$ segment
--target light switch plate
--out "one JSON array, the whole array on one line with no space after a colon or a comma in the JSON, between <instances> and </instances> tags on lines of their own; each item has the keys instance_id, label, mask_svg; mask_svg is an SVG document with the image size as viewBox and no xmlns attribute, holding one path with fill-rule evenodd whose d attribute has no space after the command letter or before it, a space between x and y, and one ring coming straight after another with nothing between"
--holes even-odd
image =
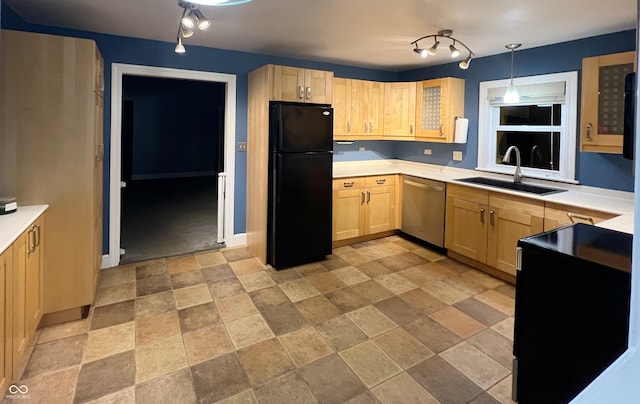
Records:
<instances>
[{"instance_id":1,"label":"light switch plate","mask_svg":"<svg viewBox=\"0 0 640 404\"><path fill-rule=\"evenodd\" d=\"M247 142L238 142L237 146L237 150L240 152L246 152L247 150Z\"/></svg>"},{"instance_id":2,"label":"light switch plate","mask_svg":"<svg viewBox=\"0 0 640 404\"><path fill-rule=\"evenodd\" d=\"M425 148L423 152L425 156L426 155L431 155L432 153L432 149Z\"/></svg>"},{"instance_id":3,"label":"light switch plate","mask_svg":"<svg viewBox=\"0 0 640 404\"><path fill-rule=\"evenodd\" d=\"M463 158L462 151L453 151L453 155L452 157L454 161L462 161Z\"/></svg>"}]
</instances>

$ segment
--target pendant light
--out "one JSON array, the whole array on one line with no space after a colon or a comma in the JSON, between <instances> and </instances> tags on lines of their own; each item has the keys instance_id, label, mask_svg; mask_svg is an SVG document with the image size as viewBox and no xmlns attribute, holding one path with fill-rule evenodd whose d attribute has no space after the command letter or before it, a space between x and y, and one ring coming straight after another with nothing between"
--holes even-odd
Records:
<instances>
[{"instance_id":1,"label":"pendant light","mask_svg":"<svg viewBox=\"0 0 640 404\"><path fill-rule=\"evenodd\" d=\"M514 71L514 50L518 48L522 45L519 43L512 43L505 45L506 48L511 50L511 68L510 83L506 90L505 94L503 99L505 103L519 103L519 95L516 87L513 83Z\"/></svg>"}]
</instances>

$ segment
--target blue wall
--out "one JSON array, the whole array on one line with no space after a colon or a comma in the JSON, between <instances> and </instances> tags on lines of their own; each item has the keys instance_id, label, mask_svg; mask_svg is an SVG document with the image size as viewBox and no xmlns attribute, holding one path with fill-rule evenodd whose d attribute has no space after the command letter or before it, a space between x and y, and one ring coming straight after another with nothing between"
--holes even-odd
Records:
<instances>
[{"instance_id":1,"label":"blue wall","mask_svg":"<svg viewBox=\"0 0 640 404\"><path fill-rule=\"evenodd\" d=\"M249 72L265 64L279 64L334 71L336 77L342 77L381 81L410 81L449 76L466 79L465 116L470 119L468 143L464 145L446 145L417 142L400 142L378 141L356 142L352 145L335 145L335 161L395 158L445 165L455 165L466 168L475 168L477 161L478 101L479 81L509 78L510 55L506 52L502 54L473 60L468 70L460 70L455 63L401 72L366 69L350 66L193 46L187 45L187 54L175 55L173 43L169 43L28 24L18 17L9 7L2 3L2 28L87 38L95 40L105 61L105 106L111 104L111 63L122 63L235 74L237 79L236 124L236 141L246 141L247 99L247 78ZM516 53L515 76L523 76L580 70L582 57L626 51L635 49L635 30L520 51ZM617 156L592 153L577 153L576 174L582 184L629 191L633 190L632 162ZM235 206L235 233L244 233L246 226L246 153L236 153ZM109 211L109 147L105 149L104 185L104 229L105 251L107 251ZM104 108L104 143L110 145L110 109ZM454 163L450 158L452 150L463 150L463 161ZM426 146L434 150L431 156L422 155L422 151ZM364 152L357 151L360 146L366 147Z\"/></svg>"},{"instance_id":2,"label":"blue wall","mask_svg":"<svg viewBox=\"0 0 640 404\"><path fill-rule=\"evenodd\" d=\"M454 63L399 73L399 80L410 81L451 76L465 79L465 117L469 119L469 132L467 144L429 144L413 142L402 142L395 147L396 158L401 159L445 165L453 165L471 169L477 166L479 82L510 78L510 52L498 55L472 60L468 70L462 70ZM586 57L635 50L635 30L616 33L519 51L515 55L515 67L514 76L518 77L572 71L579 71L579 82L581 82L581 72L582 58ZM633 162L618 155L579 152L579 141L576 145L576 178L584 185L628 191L633 191ZM462 150L464 159L458 163L451 160L452 150ZM434 153L430 156L422 155L422 149L426 147L432 148ZM578 105L578 123L580 120L580 109Z\"/></svg>"}]
</instances>

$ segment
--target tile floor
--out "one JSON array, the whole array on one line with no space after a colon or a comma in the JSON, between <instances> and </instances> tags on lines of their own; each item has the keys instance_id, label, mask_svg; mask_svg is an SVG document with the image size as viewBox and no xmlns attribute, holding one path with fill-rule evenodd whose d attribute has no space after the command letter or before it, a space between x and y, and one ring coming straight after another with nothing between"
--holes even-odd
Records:
<instances>
[{"instance_id":1,"label":"tile floor","mask_svg":"<svg viewBox=\"0 0 640 404\"><path fill-rule=\"evenodd\" d=\"M193 403L198 402L257 403L510 403L514 287L397 236L335 249L326 261L281 271L265 268L243 247L128 265L102 271L94 307L87 319L40 330L20 384L28 385L31 402L54 403Z\"/></svg>"}]
</instances>

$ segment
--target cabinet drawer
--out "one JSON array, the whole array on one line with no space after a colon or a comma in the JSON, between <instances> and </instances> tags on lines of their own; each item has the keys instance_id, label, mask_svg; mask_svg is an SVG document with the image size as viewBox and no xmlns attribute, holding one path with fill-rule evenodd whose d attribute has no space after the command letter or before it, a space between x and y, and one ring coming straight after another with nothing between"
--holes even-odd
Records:
<instances>
[{"instance_id":1,"label":"cabinet drawer","mask_svg":"<svg viewBox=\"0 0 640 404\"><path fill-rule=\"evenodd\" d=\"M594 224L616 217L618 215L610 213L581 208L573 207L565 205L561 205L550 203L546 203L544 214L545 219L556 221L563 224L581 223Z\"/></svg>"},{"instance_id":2,"label":"cabinet drawer","mask_svg":"<svg viewBox=\"0 0 640 404\"><path fill-rule=\"evenodd\" d=\"M526 215L536 216L542 218L544 215L544 203L543 201L505 194L491 192L489 195L489 203L492 208L499 209L507 209L514 212L519 212Z\"/></svg>"},{"instance_id":3,"label":"cabinet drawer","mask_svg":"<svg viewBox=\"0 0 640 404\"><path fill-rule=\"evenodd\" d=\"M393 185L395 184L395 175L386 175L384 176L378 176L366 177L365 186L368 187L384 186Z\"/></svg>"},{"instance_id":4,"label":"cabinet drawer","mask_svg":"<svg viewBox=\"0 0 640 404\"><path fill-rule=\"evenodd\" d=\"M485 205L488 205L489 201L489 191L478 189L471 187L450 183L447 187L447 198L451 197L469 201Z\"/></svg>"},{"instance_id":5,"label":"cabinet drawer","mask_svg":"<svg viewBox=\"0 0 640 404\"><path fill-rule=\"evenodd\" d=\"M365 184L365 180L364 177L352 177L348 178L333 179L333 187L334 191L342 190L347 189L355 189L364 188Z\"/></svg>"}]
</instances>

